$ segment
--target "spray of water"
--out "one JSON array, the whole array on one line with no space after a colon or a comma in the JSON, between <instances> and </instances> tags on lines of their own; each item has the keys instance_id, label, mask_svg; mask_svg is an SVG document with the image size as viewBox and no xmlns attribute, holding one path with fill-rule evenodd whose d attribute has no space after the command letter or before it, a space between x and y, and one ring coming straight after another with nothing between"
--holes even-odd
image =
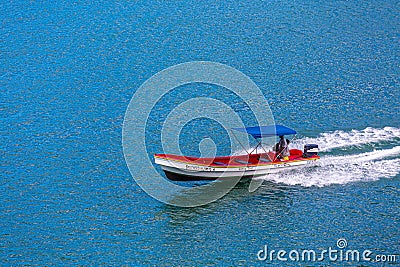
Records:
<instances>
[{"instance_id":1,"label":"spray of water","mask_svg":"<svg viewBox=\"0 0 400 267\"><path fill-rule=\"evenodd\" d=\"M400 128L389 127L385 127L380 129L369 127L363 130L352 130L347 132L345 131L339 130L332 132L325 133L321 133L319 137L313 138L308 138L308 137L297 140L293 143L294 146L298 146L302 144L308 143L312 143L319 144L319 149L324 152L329 151L336 148L342 148L352 146L358 146L392 140L400 138Z\"/></svg>"},{"instance_id":2,"label":"spray of water","mask_svg":"<svg viewBox=\"0 0 400 267\"><path fill-rule=\"evenodd\" d=\"M400 155L400 146L390 149L356 155L332 157L324 157L312 167L305 167L301 169L276 174L272 174L261 177L261 179L273 181L277 183L282 183L290 185L299 185L307 187L316 186L320 187L335 184L345 184L360 181L372 181L384 178L390 178L400 174L400 158L388 159L384 159L390 156ZM375 152L378 155L370 155Z\"/></svg>"}]
</instances>

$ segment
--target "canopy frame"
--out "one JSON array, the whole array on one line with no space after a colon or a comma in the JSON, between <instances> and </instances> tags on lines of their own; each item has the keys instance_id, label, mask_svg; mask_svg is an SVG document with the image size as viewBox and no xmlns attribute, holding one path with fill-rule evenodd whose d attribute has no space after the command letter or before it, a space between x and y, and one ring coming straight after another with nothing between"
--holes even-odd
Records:
<instances>
[{"instance_id":1,"label":"canopy frame","mask_svg":"<svg viewBox=\"0 0 400 267\"><path fill-rule=\"evenodd\" d=\"M288 135L294 135L292 139L290 139L290 143L291 142L296 138L297 132L294 130L284 126L280 125L272 125L268 126L259 126L254 127L238 128L232 128L231 131L234 137L238 142L246 153L250 156L255 150L257 155L257 150L259 147L265 152L268 157L269 161L273 161L281 155L282 151L272 159L271 158L268 152L272 151L270 150L266 151L265 147L262 144L262 138L264 137L268 137ZM254 148L249 152L239 140L235 134L233 130L243 132L244 132L250 135L255 139L259 139L260 140L256 146L255 148ZM279 131L269 132L265 131L263 135L262 129L266 129L271 130L272 127L279 127ZM254 132L252 133L247 130L251 129L249 130L255 130L255 134ZM257 133L257 127L259 129Z\"/></svg>"}]
</instances>

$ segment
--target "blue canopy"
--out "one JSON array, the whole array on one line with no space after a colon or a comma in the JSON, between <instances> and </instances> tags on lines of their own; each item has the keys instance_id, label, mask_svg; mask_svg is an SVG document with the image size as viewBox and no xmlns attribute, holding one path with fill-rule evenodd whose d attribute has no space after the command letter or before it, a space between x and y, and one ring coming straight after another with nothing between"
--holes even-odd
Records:
<instances>
[{"instance_id":1,"label":"blue canopy","mask_svg":"<svg viewBox=\"0 0 400 267\"><path fill-rule=\"evenodd\" d=\"M255 138L278 136L295 134L298 133L294 130L284 126L280 125L270 125L268 126L258 126L242 128L232 128L232 130L234 130L247 133L251 135Z\"/></svg>"}]
</instances>

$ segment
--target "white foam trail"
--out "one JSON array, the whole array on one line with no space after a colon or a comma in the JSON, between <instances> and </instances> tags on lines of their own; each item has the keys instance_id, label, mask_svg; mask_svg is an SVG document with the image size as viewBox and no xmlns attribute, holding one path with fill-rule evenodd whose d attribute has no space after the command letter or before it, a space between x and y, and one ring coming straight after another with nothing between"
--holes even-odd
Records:
<instances>
[{"instance_id":1,"label":"white foam trail","mask_svg":"<svg viewBox=\"0 0 400 267\"><path fill-rule=\"evenodd\" d=\"M338 163L347 161L348 162L352 161L350 162L356 163L365 162L382 159L392 156L400 155L400 146L397 146L390 149L378 150L373 151L360 154L349 155L345 156L336 156L334 157L324 156L320 162Z\"/></svg>"},{"instance_id":2,"label":"white foam trail","mask_svg":"<svg viewBox=\"0 0 400 267\"><path fill-rule=\"evenodd\" d=\"M311 138L307 137L297 140L293 142L293 146L301 149L301 146L308 143L314 143L319 145L320 151L329 151L335 148L339 148L351 146L359 146L367 144L376 143L384 141L392 140L396 138L400 138L400 128L389 127L385 127L382 129L368 127L363 130L352 130L347 132L345 131L339 130L332 132L325 133L321 133L319 137L315 138Z\"/></svg>"},{"instance_id":3,"label":"white foam trail","mask_svg":"<svg viewBox=\"0 0 400 267\"><path fill-rule=\"evenodd\" d=\"M283 173L265 175L262 179L290 185L299 185L307 187L314 186L320 187L335 184L345 184L358 181L371 181L383 178L390 178L400 174L400 158L388 159L387 158L400 155L400 145L390 149L381 150L354 155L329 157L329 156L324 157L316 163L314 168L307 167Z\"/></svg>"}]
</instances>

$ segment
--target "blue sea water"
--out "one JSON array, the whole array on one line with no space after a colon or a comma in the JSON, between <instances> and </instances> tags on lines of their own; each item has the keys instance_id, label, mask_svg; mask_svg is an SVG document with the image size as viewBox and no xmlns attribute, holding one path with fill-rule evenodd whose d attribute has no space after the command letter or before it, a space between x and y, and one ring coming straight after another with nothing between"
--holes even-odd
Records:
<instances>
[{"instance_id":1,"label":"blue sea water","mask_svg":"<svg viewBox=\"0 0 400 267\"><path fill-rule=\"evenodd\" d=\"M400 157L399 10L398 1L123 1L17 1L2 2L0 35L1 137L2 150L0 194L0 266L110 265L115 266L303 266L391 266L400 263ZM154 74L173 65L191 61L211 61L226 64L246 74L257 84L268 101L276 122L297 129L300 135L296 145L301 146L305 142L319 142L324 160L312 170L265 177L264 185L250 194L247 183L240 183L222 199L202 207L182 208L168 206L147 195L136 183L125 163L121 140L124 112L136 90ZM397 263L349 262L303 262L259 261L256 253L267 245L271 249L297 250L337 248L336 241L345 237L349 249L370 250L375 254L397 254ZM168 112L188 98L207 96L222 100L251 121L247 107L224 89L197 84L180 87L164 97L152 112L146 130L149 156L160 151L160 125ZM198 144L203 137L215 138L219 154L226 152L225 134L221 126L199 118L182 130L180 142L183 153L199 154Z\"/></svg>"}]
</instances>

